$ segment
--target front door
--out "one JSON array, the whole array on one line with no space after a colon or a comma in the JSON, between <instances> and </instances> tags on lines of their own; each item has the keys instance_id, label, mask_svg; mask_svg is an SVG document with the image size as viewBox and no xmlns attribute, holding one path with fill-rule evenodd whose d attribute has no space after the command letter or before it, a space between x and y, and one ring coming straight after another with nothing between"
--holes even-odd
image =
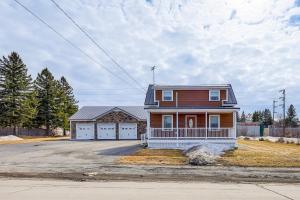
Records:
<instances>
[{"instance_id":1,"label":"front door","mask_svg":"<svg viewBox=\"0 0 300 200\"><path fill-rule=\"evenodd\" d=\"M197 125L196 116L192 115L187 115L186 118L186 128L196 128Z\"/></svg>"},{"instance_id":2,"label":"front door","mask_svg":"<svg viewBox=\"0 0 300 200\"><path fill-rule=\"evenodd\" d=\"M197 127L197 116L193 115L187 115L186 117L185 128L186 126L186 131L185 133L186 137L195 137L195 132L196 132L195 128Z\"/></svg>"}]
</instances>

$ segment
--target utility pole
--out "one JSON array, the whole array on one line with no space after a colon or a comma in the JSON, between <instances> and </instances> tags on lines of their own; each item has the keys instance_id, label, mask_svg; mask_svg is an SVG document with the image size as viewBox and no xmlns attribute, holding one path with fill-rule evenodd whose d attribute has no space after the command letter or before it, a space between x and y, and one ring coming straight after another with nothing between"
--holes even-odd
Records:
<instances>
[{"instance_id":1,"label":"utility pole","mask_svg":"<svg viewBox=\"0 0 300 200\"><path fill-rule=\"evenodd\" d=\"M272 116L273 122L273 128L274 126L275 122L274 124L275 120L275 113L277 113L276 110L276 106L277 108L276 103L278 101L274 100L273 101L273 111L272 115L274 116Z\"/></svg>"},{"instance_id":2,"label":"utility pole","mask_svg":"<svg viewBox=\"0 0 300 200\"><path fill-rule=\"evenodd\" d=\"M151 71L153 72L153 85L155 85L155 72L156 66L152 66L154 67L151 67Z\"/></svg>"},{"instance_id":3,"label":"utility pole","mask_svg":"<svg viewBox=\"0 0 300 200\"><path fill-rule=\"evenodd\" d=\"M278 92L282 93L282 95L279 99L283 100L282 101L282 104L279 105L282 106L283 112L283 136L285 136L285 128L286 124L285 117L286 114L285 113L286 96L286 91L287 90L283 89Z\"/></svg>"}]
</instances>

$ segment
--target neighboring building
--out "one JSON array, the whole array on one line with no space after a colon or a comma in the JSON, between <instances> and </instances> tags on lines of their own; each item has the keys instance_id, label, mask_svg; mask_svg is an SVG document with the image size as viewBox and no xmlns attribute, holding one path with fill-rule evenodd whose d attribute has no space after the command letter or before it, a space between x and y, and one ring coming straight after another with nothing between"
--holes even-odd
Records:
<instances>
[{"instance_id":1,"label":"neighboring building","mask_svg":"<svg viewBox=\"0 0 300 200\"><path fill-rule=\"evenodd\" d=\"M155 85L149 85L145 101L145 109L147 112L147 143L150 148L185 148L196 145L205 143L226 145L230 148L235 146L236 142L236 116L239 108L236 107L237 103L233 90L229 83L224 85L211 85L189 86Z\"/></svg>"},{"instance_id":2,"label":"neighboring building","mask_svg":"<svg viewBox=\"0 0 300 200\"><path fill-rule=\"evenodd\" d=\"M140 135L146 133L146 113L143 106L84 106L80 110L70 117L71 131L71 138L79 140L111 140L134 139L140 139Z\"/></svg>"}]
</instances>

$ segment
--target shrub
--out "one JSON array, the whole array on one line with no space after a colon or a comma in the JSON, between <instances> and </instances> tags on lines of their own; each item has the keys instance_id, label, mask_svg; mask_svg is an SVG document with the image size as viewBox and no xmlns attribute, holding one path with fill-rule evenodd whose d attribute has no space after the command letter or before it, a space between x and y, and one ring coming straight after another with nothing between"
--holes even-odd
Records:
<instances>
[{"instance_id":1,"label":"shrub","mask_svg":"<svg viewBox=\"0 0 300 200\"><path fill-rule=\"evenodd\" d=\"M244 140L250 140L250 138L248 137L244 137Z\"/></svg>"},{"instance_id":2,"label":"shrub","mask_svg":"<svg viewBox=\"0 0 300 200\"><path fill-rule=\"evenodd\" d=\"M259 141L265 141L265 139L261 137L260 136Z\"/></svg>"}]
</instances>

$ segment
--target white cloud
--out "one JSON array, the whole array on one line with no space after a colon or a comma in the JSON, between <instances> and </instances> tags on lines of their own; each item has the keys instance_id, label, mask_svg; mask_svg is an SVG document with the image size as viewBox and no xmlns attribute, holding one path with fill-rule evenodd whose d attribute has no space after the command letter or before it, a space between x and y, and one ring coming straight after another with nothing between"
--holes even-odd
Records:
<instances>
[{"instance_id":1,"label":"white cloud","mask_svg":"<svg viewBox=\"0 0 300 200\"><path fill-rule=\"evenodd\" d=\"M268 106L272 103L272 99L279 96L278 92L279 88L287 88L288 103L295 103L300 113L300 105L297 101L300 97L298 86L300 79L300 28L296 23L290 24L290 17L300 15L300 10L294 0L254 0L250 1L236 0L225 1L221 0L204 1L192 0L158 0L146 1L136 0L90 1L86 0L62 1L56 1L101 44L145 87L151 80L150 66L157 65L157 83L179 84L226 83L232 83L241 107L248 110ZM69 79L75 90L81 105L97 105L143 104L144 94L121 81L113 77L106 71L92 62L58 37L12 1L0 1L0 22L2 26L0 33L0 55L5 55L14 50L19 52L34 75L47 65L57 78L63 74ZM27 0L22 2L33 10L63 34L111 70L124 77L124 73L114 66L111 61L77 30L54 6L50 1L39 1ZM125 90L115 90L122 87Z\"/></svg>"}]
</instances>

